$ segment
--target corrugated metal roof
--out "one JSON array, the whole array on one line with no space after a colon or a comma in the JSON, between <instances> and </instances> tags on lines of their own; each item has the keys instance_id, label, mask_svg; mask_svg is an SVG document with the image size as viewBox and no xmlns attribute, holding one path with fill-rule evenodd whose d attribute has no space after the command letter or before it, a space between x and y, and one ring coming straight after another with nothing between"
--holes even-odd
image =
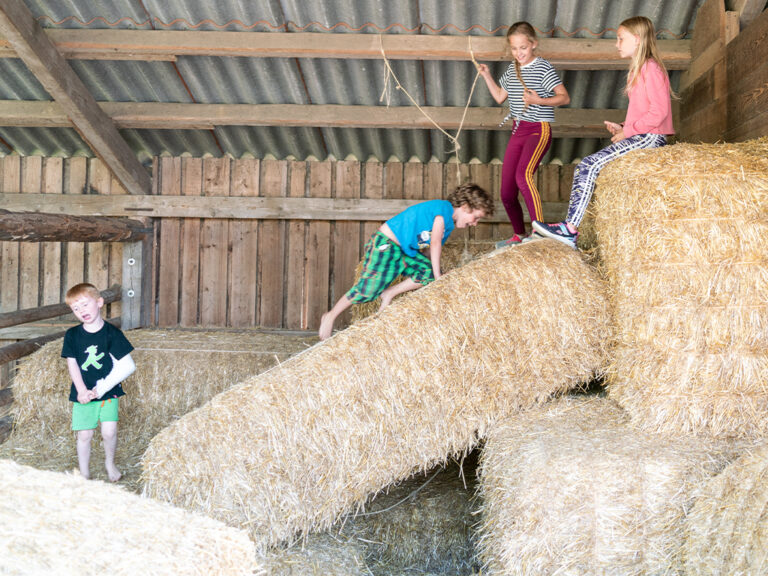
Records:
<instances>
[{"instance_id":1,"label":"corrugated metal roof","mask_svg":"<svg viewBox=\"0 0 768 576\"><path fill-rule=\"evenodd\" d=\"M285 33L304 31L329 33L495 35L502 42L508 24L524 19L532 23L543 36L564 37L614 38L618 22L635 14L647 15L655 22L661 38L689 38L701 0L649 0L514 2L329 0L318 2L298 0L144 0L138 3L121 0L25 0L40 24L47 28L195 30L228 30ZM306 59L181 56L177 62L69 61L77 73L98 101L251 104L304 104L387 105L381 98L386 76L383 60ZM391 130L350 128L226 127L206 130L122 130L123 135L144 164L156 155L220 155L265 157L389 159L449 160L452 144L436 130ZM465 106L476 73L470 62L392 61L392 67L403 85L421 106ZM91 155L89 148L72 128L0 128L0 153L39 154L50 156ZM625 108L624 71L567 71L561 74L575 108ZM0 59L0 99L49 100L48 94L20 60ZM460 160L494 161L503 156L509 133L499 131L462 131ZM545 159L572 162L606 144L598 139L557 138ZM496 106L481 79L470 102L474 106ZM405 95L391 89L388 102L394 106L411 105ZM491 70L498 76L507 64L491 63ZM673 86L679 81L679 72L671 73Z\"/></svg>"}]
</instances>

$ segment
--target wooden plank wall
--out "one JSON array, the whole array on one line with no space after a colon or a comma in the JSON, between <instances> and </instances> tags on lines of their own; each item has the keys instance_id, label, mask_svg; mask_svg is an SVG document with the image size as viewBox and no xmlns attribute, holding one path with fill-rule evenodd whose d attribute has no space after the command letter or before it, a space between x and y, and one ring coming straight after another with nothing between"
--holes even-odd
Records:
<instances>
[{"instance_id":1,"label":"wooden plank wall","mask_svg":"<svg viewBox=\"0 0 768 576\"><path fill-rule=\"evenodd\" d=\"M153 324L162 327L182 326L237 327L259 326L297 330L316 330L321 316L351 285L365 242L381 223L370 221L218 219L214 218L166 217L156 219L155 261L153 267ZM495 194L498 211L504 212L498 198L501 165L461 164L338 161L326 162L216 158L156 158L154 194L173 196L397 199L425 200L445 197L460 182L471 179ZM122 245L114 243L0 243L0 312L61 302L68 287L84 280L103 288L121 282ZM88 194L113 195L126 193L99 159L8 156L0 159L0 193ZM537 175L544 202L567 202L573 166L543 165ZM474 229L455 231L451 241L497 239L511 235L511 226L503 223L484 223ZM21 330L5 329L0 336L6 343L15 340L8 333ZM120 315L119 303L110 304L109 317ZM7 380L11 367L5 366L0 373L0 385Z\"/></svg>"},{"instance_id":2,"label":"wooden plank wall","mask_svg":"<svg viewBox=\"0 0 768 576\"><path fill-rule=\"evenodd\" d=\"M85 281L94 283L101 289L120 282L122 274L122 244L93 243L87 246L82 243L50 243L0 242L0 312L7 312L62 302L67 289L74 284ZM0 193L82 194L125 194L124 190L98 159L23 157L14 155L0 158ZM34 331L6 329L0 337L0 345L43 334ZM12 363L0 367L0 389L8 383L14 367ZM108 305L108 317L120 316L120 302Z\"/></svg>"},{"instance_id":3,"label":"wooden plank wall","mask_svg":"<svg viewBox=\"0 0 768 576\"><path fill-rule=\"evenodd\" d=\"M235 327L256 326L297 330L316 330L321 315L350 287L365 243L381 223L368 221L201 219L162 217L157 247L157 325L162 327L183 326ZM361 162L352 161L318 162L216 158L160 158L158 166L157 194L166 195L242 196L307 198L426 199L443 198L460 182L469 178L495 193L498 209L504 211L498 200L501 165L462 165L437 163ZM574 167L554 165L540 167L538 181L544 201L567 202ZM466 231L455 231L452 240L501 238L512 233L509 224L487 223ZM337 325L342 327L349 317L342 317Z\"/></svg>"},{"instance_id":4,"label":"wooden plank wall","mask_svg":"<svg viewBox=\"0 0 768 576\"><path fill-rule=\"evenodd\" d=\"M726 141L742 141L768 135L768 11L763 11L755 20L726 47L727 85L728 89L727 110L727 130L725 136Z\"/></svg>"},{"instance_id":5,"label":"wooden plank wall","mask_svg":"<svg viewBox=\"0 0 768 576\"><path fill-rule=\"evenodd\" d=\"M725 11L723 0L707 0L698 10L692 43L692 62L681 78L678 136L681 141L694 142L729 142L742 141L768 135L768 31L768 11L764 11L739 33L739 13Z\"/></svg>"}]
</instances>

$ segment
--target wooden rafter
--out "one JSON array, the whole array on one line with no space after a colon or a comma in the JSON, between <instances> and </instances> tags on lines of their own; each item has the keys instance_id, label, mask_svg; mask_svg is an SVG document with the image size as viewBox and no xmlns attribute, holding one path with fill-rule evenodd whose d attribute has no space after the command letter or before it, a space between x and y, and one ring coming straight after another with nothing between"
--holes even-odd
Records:
<instances>
[{"instance_id":1,"label":"wooden rafter","mask_svg":"<svg viewBox=\"0 0 768 576\"><path fill-rule=\"evenodd\" d=\"M217 126L295 126L418 129L431 129L434 125L415 107L274 104L270 105L182 104L164 103L105 103L100 103L105 114L109 116L117 127L127 129L211 129ZM553 137L603 137L607 135L603 120L621 122L626 112L615 109L577 109L564 108L555 110L556 121L552 125ZM0 101L0 126L35 127L64 127L69 125L66 116L56 102ZM462 130L496 130L505 113L502 107L475 107L468 110ZM464 111L463 107L422 107L442 127L449 130L458 128ZM507 130L512 127L508 124L502 129Z\"/></svg>"},{"instance_id":2,"label":"wooden rafter","mask_svg":"<svg viewBox=\"0 0 768 576\"><path fill-rule=\"evenodd\" d=\"M180 56L219 56L358 59L379 59L383 48L388 58L396 60L470 60L470 49L478 61L499 61L509 59L503 39L496 37L397 34L393 35L309 33L222 32L214 31L87 30L51 29L46 33L64 57L75 59L114 60L175 60ZM618 57L614 39L541 38L538 51L558 69L590 69L595 70L626 69L627 62ZM659 44L667 69L686 69L690 60L690 40L660 40ZM16 57L8 43L0 40L0 57Z\"/></svg>"},{"instance_id":3,"label":"wooden rafter","mask_svg":"<svg viewBox=\"0 0 768 576\"><path fill-rule=\"evenodd\" d=\"M83 138L110 169L128 192L135 194L150 193L151 181L148 173L142 166L111 120L97 104L82 82L59 52L22 1L16 0L0 0L0 30L14 50L57 103Z\"/></svg>"},{"instance_id":4,"label":"wooden rafter","mask_svg":"<svg viewBox=\"0 0 768 576\"><path fill-rule=\"evenodd\" d=\"M753 20L759 16L766 7L767 1L765 0L735 0L731 3L733 6L733 10L738 13L740 27L742 30L748 26Z\"/></svg>"}]
</instances>

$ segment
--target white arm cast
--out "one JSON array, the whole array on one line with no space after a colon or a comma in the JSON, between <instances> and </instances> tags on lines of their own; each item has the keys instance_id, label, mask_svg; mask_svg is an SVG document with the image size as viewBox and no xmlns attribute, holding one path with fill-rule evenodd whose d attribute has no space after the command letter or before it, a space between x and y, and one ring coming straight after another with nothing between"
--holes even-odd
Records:
<instances>
[{"instance_id":1,"label":"white arm cast","mask_svg":"<svg viewBox=\"0 0 768 576\"><path fill-rule=\"evenodd\" d=\"M128 354L119 360L115 359L110 353L113 363L113 368L107 376L97 381L95 389L97 398L101 398L106 393L131 375L135 371L136 367L134 362L130 354Z\"/></svg>"}]
</instances>

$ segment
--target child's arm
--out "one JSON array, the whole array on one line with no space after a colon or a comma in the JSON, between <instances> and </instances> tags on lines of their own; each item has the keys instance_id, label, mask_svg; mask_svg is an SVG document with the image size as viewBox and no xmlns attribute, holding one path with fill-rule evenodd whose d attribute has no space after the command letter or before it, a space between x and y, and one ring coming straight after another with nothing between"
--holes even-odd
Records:
<instances>
[{"instance_id":1,"label":"child's arm","mask_svg":"<svg viewBox=\"0 0 768 576\"><path fill-rule=\"evenodd\" d=\"M441 275L441 267L440 265L442 249L442 240L445 229L445 224L442 216L436 216L433 222L430 239L430 258L435 279L439 278Z\"/></svg>"},{"instance_id":2,"label":"child's arm","mask_svg":"<svg viewBox=\"0 0 768 576\"><path fill-rule=\"evenodd\" d=\"M491 95L497 103L501 104L506 100L508 95L506 90L497 84L494 78L493 78L487 65L483 64L478 64L478 70L484 79Z\"/></svg>"},{"instance_id":3,"label":"child's arm","mask_svg":"<svg viewBox=\"0 0 768 576\"><path fill-rule=\"evenodd\" d=\"M130 376L135 371L136 367L131 355L127 354L119 360L110 354L113 362L113 367L109 374L103 378L98 380L94 389L96 398L100 398L110 390Z\"/></svg>"},{"instance_id":4,"label":"child's arm","mask_svg":"<svg viewBox=\"0 0 768 576\"><path fill-rule=\"evenodd\" d=\"M93 400L96 396L93 390L88 390L82 377L76 358L70 357L66 357L69 374L76 389L78 402L82 404L86 404Z\"/></svg>"}]
</instances>

